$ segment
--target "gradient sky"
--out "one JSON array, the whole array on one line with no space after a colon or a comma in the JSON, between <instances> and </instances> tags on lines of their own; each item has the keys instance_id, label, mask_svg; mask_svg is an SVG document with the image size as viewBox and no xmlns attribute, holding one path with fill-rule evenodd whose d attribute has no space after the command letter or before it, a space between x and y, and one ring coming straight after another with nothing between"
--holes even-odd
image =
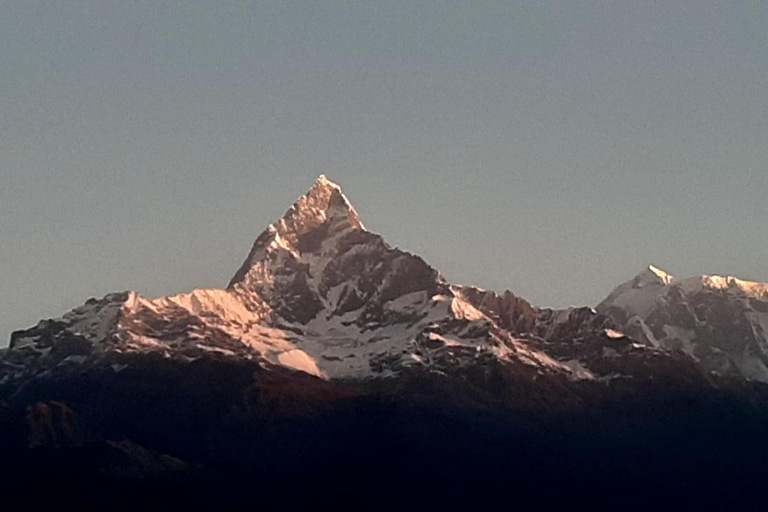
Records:
<instances>
[{"instance_id":1,"label":"gradient sky","mask_svg":"<svg viewBox=\"0 0 768 512\"><path fill-rule=\"evenodd\" d=\"M592 305L651 262L677 275L719 273L768 282L768 1L671 1L450 2L377 1L281 2L7 1L0 2L0 346L12 331L64 313L90 297L131 288L151 297L226 284L246 256L255 237L306 191L321 172L342 185L367 226L399 247L420 254L453 282L515 292L542 306Z\"/></svg>"}]
</instances>

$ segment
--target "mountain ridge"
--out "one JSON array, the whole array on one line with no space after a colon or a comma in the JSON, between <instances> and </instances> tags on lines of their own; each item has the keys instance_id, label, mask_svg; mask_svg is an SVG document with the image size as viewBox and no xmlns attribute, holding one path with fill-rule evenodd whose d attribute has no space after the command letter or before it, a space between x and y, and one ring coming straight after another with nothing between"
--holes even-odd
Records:
<instances>
[{"instance_id":1,"label":"mountain ridge","mask_svg":"<svg viewBox=\"0 0 768 512\"><path fill-rule=\"evenodd\" d=\"M505 365L533 368L536 374L555 374L574 379L606 379L648 373L647 361L660 357L683 364L674 351L680 350L692 359L684 364L694 368L700 352L673 342L660 342L642 319L652 311L659 295L675 288L690 294L702 289L741 291L757 301L768 295L768 285L714 276L679 280L653 265L612 291L598 307L538 308L508 290L501 294L469 286L453 285L420 257L390 246L380 235L368 231L341 187L321 174L309 190L257 237L245 260L224 289L200 289L150 300L134 292L124 292L89 301L56 320L43 321L34 328L15 332L0 366L0 379L15 379L31 373L80 364L91 357L103 357L106 353L156 352L189 361L211 354L251 359L265 365L280 365L323 378L391 377L416 366L439 372L489 359ZM768 369L742 372L742 377L768 380ZM718 368L704 361L708 372Z\"/></svg>"},{"instance_id":2,"label":"mountain ridge","mask_svg":"<svg viewBox=\"0 0 768 512\"><path fill-rule=\"evenodd\" d=\"M91 352L171 351L180 357L199 358L201 351L258 359L265 363L280 364L322 377L387 376L407 366L453 365L490 355L508 364L534 365L541 371L568 373L568 368L515 339L472 306L442 276L419 257L389 246L379 235L368 232L339 186L323 176L279 219L258 236L246 260L226 289L196 290L189 293L149 300L135 293L114 294L77 308L55 323L13 334L11 353L19 355L24 351L45 365L81 362ZM62 360L50 359L51 347L66 337L79 349Z\"/></svg>"},{"instance_id":3,"label":"mountain ridge","mask_svg":"<svg viewBox=\"0 0 768 512\"><path fill-rule=\"evenodd\" d=\"M446 510L515 504L538 509L570 509L580 504L613 510L763 509L768 417L768 387L761 380L761 341L752 329L765 303L754 287L729 279L701 279L695 287L654 267L616 288L599 307L539 308L515 294L452 284L420 257L391 246L381 236L366 230L341 188L322 177L285 214L260 234L228 286L150 299L133 292L112 293L12 335L11 348L0 352L0 480L9 485L4 503L15 500L76 509L200 508L239 509L268 506L283 510L327 505L335 510L437 507Z\"/></svg>"},{"instance_id":4,"label":"mountain ridge","mask_svg":"<svg viewBox=\"0 0 768 512\"><path fill-rule=\"evenodd\" d=\"M610 318L629 335L649 345L680 350L699 360L711 372L768 382L768 284L742 280L731 276L703 275L677 279L653 266L631 280L619 285L595 308Z\"/></svg>"}]
</instances>

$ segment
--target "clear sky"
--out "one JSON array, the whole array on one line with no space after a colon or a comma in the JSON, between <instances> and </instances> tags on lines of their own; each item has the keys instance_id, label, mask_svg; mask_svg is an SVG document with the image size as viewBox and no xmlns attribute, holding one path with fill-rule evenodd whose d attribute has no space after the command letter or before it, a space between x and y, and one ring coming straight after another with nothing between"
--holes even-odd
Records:
<instances>
[{"instance_id":1,"label":"clear sky","mask_svg":"<svg viewBox=\"0 0 768 512\"><path fill-rule=\"evenodd\" d=\"M432 263L452 282L513 291L543 306L592 305L651 262L676 275L719 273L768 282L768 3L764 1L433 1L177 1L0 1L0 346L12 331L64 313L90 297L129 288L152 297L204 287L225 287L263 228L281 215L321 172L342 185L369 229Z\"/></svg>"}]
</instances>

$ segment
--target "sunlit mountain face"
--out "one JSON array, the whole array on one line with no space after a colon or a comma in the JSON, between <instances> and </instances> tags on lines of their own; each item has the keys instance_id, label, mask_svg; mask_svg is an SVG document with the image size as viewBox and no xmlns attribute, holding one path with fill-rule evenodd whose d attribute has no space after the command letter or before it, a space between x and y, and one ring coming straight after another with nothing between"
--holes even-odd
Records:
<instances>
[{"instance_id":1,"label":"sunlit mountain face","mask_svg":"<svg viewBox=\"0 0 768 512\"><path fill-rule=\"evenodd\" d=\"M341 187L322 175L304 196L258 236L244 262L225 287L151 299L129 292L113 293L12 335L10 347L0 353L0 478L9 485L7 494L34 506L55 504L78 508L199 507L237 508L267 506L283 509L328 506L337 510L436 507L448 509L495 505L559 509L565 507L606 509L737 509L755 506L767 472L768 387L768 285L713 275L680 280L653 266L618 287L595 308L541 309L510 291L499 293L451 283L421 258L389 245L383 237L367 230Z\"/></svg>"}]
</instances>

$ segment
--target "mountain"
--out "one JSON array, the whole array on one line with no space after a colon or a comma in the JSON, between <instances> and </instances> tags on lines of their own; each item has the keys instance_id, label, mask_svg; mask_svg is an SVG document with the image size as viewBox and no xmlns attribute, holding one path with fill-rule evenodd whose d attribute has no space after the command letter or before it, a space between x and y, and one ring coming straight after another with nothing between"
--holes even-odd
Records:
<instances>
[{"instance_id":1,"label":"mountain","mask_svg":"<svg viewBox=\"0 0 768 512\"><path fill-rule=\"evenodd\" d=\"M381 237L366 230L340 187L323 176L276 222L259 235L245 261L225 289L205 290L151 300L132 292L113 294L99 300L91 300L57 320L42 322L35 328L13 334L9 354L21 373L83 362L90 357L101 357L108 353L159 352L188 360L210 352L258 360L264 364L282 365L325 378L360 378L391 375L409 366L444 367L488 358L540 372L568 372L550 358L523 345L468 303L439 273L420 258L389 246Z\"/></svg>"},{"instance_id":2,"label":"mountain","mask_svg":"<svg viewBox=\"0 0 768 512\"><path fill-rule=\"evenodd\" d=\"M617 287L597 307L597 311L611 318L621 330L645 345L679 350L694 357L712 373L768 382L768 284L745 281L732 277L710 276L706 275L678 279L651 265L631 280Z\"/></svg>"},{"instance_id":3,"label":"mountain","mask_svg":"<svg viewBox=\"0 0 768 512\"><path fill-rule=\"evenodd\" d=\"M540 309L510 291L500 293L451 283L421 258L391 246L380 236L367 230L341 187L321 175L310 190L260 235L226 287L152 299L128 291L91 299L68 313L12 334L10 347L0 353L0 480L8 485L2 503L80 509L192 508L241 509L246 507L359 509L503 507L635 509L760 509L768 450L768 389L756 369L765 337L765 285L717 277L678 281L654 266L620 287L596 308Z\"/></svg>"},{"instance_id":4,"label":"mountain","mask_svg":"<svg viewBox=\"0 0 768 512\"><path fill-rule=\"evenodd\" d=\"M356 379L390 377L412 368L441 373L465 365L500 364L522 374L576 378L610 378L644 371L642 360L662 357L682 363L687 373L696 372L694 364L658 347L636 343L612 329L609 319L588 308L561 311L541 310L507 292L501 296L474 288L451 285L421 258L388 245L381 236L367 231L352 205L339 186L323 176L279 219L258 236L252 249L226 289L195 290L189 293L151 300L132 292L112 294L98 300L92 299L58 319L43 321L31 329L14 333L3 363L4 379L22 379L37 373L113 359L120 354L159 352L165 356L187 361L213 353L258 361L261 365L280 365L327 379Z\"/></svg>"}]
</instances>

